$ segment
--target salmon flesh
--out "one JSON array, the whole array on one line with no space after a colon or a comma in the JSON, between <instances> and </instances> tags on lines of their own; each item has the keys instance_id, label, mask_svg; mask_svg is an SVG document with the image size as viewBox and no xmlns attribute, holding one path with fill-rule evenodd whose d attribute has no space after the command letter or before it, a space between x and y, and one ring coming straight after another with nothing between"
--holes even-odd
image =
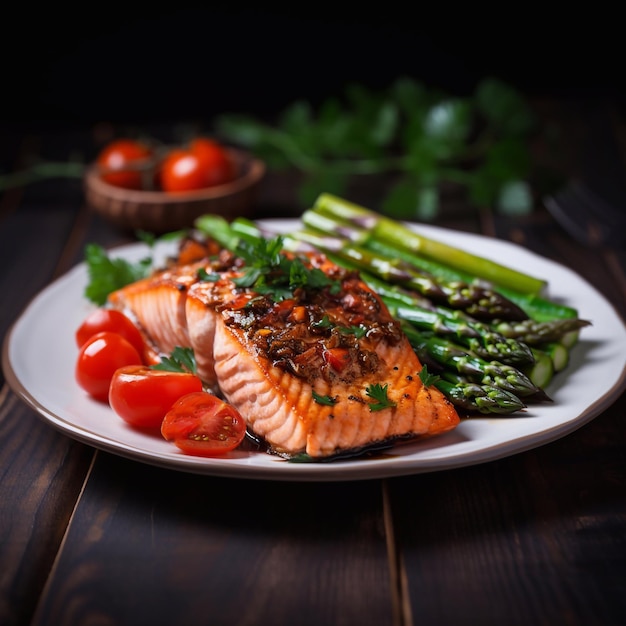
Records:
<instances>
[{"instance_id":1,"label":"salmon flesh","mask_svg":"<svg viewBox=\"0 0 626 626\"><path fill-rule=\"evenodd\" d=\"M141 329L156 358L169 355L176 346L192 348L200 377L208 388L232 404L245 419L250 434L266 444L270 452L289 458L305 454L315 461L362 453L401 441L440 434L454 429L460 421L455 408L436 387L423 385L419 375L422 366L410 343L378 295L362 281L357 273L336 266L320 253L297 254L280 252L290 270L297 260L296 270L310 281L296 287L283 285L274 290L260 289L270 281L271 272L259 284L245 285L246 263L236 254L223 249L217 254L196 258L185 255L183 264L177 262L109 295L109 304L129 314Z\"/></svg>"}]
</instances>

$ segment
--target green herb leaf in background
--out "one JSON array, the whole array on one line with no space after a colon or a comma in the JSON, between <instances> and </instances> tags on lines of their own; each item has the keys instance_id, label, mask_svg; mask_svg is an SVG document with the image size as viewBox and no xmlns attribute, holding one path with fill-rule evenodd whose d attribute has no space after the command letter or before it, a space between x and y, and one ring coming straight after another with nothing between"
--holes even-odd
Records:
<instances>
[{"instance_id":1,"label":"green herb leaf in background","mask_svg":"<svg viewBox=\"0 0 626 626\"><path fill-rule=\"evenodd\" d=\"M215 121L217 131L226 139L244 146L266 161L268 168L276 170L294 168L303 174L298 199L308 207L321 192L345 195L351 176L391 175L388 194L383 200L381 210L391 216L407 219L434 220L442 209L442 188L449 183L463 191L469 209L491 208L504 213L520 215L532 211L530 140L538 128L533 112L522 96L512 87L496 79L484 79L469 97L454 97L405 77L400 77L387 89L378 92L357 84L348 85L344 93L323 101L316 110L308 101L293 101L272 124L242 114L218 116Z\"/></svg>"}]
</instances>

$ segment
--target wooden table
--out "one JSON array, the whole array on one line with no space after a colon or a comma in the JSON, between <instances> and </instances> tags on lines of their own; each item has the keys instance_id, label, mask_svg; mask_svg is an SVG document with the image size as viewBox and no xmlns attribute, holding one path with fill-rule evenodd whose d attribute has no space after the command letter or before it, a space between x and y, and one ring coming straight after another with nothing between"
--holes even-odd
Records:
<instances>
[{"instance_id":1,"label":"wooden table","mask_svg":"<svg viewBox=\"0 0 626 626\"><path fill-rule=\"evenodd\" d=\"M195 625L383 626L487 624L608 625L626 624L626 394L590 423L559 440L507 458L464 468L403 477L345 482L277 482L203 476L159 468L100 451L61 434L20 401L3 379L0 401L0 621L1 625ZM0 329L2 336L37 292L82 260L86 241L111 246L130 241L86 209L80 180L56 179L0 194L0 294ZM444 225L518 242L533 251L572 268L604 294L622 316L626 315L626 254L624 250L585 250L571 238L540 208L532 217L513 219L460 215ZM2 146L7 165L18 168L27 154L50 160L64 160L77 150L92 158L101 127L90 132L67 129L7 134ZM289 215L289 194L270 177L259 201L259 216Z\"/></svg>"}]
</instances>

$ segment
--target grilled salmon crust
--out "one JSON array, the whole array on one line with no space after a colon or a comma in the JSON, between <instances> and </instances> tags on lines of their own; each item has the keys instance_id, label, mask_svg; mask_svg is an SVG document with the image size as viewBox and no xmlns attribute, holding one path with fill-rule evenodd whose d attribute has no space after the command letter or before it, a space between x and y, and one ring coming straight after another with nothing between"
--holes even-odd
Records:
<instances>
[{"instance_id":1,"label":"grilled salmon crust","mask_svg":"<svg viewBox=\"0 0 626 626\"><path fill-rule=\"evenodd\" d=\"M356 454L401 440L437 435L454 429L460 420L455 408L435 386L424 387L419 375L422 365L407 339L379 297L355 274L335 266L319 253L306 255L306 266L320 268L333 280L333 288L296 289L291 296L278 298L238 286L234 281L242 275L241 260L225 251L218 256L172 266L110 294L109 304L133 317L156 354L168 355L177 346L193 348L199 374L208 387L231 403L243 416L252 435L268 443L270 451L288 458L305 453L315 461Z\"/></svg>"}]
</instances>

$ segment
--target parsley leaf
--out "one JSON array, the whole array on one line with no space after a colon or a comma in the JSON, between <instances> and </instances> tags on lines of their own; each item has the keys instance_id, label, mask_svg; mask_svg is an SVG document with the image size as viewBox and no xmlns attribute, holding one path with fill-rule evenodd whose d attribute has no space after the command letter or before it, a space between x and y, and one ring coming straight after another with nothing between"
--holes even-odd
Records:
<instances>
[{"instance_id":1,"label":"parsley leaf","mask_svg":"<svg viewBox=\"0 0 626 626\"><path fill-rule=\"evenodd\" d=\"M152 366L151 369L175 372L191 373L195 374L197 371L195 356L192 349L176 346L169 357L163 357L160 363Z\"/></svg>"},{"instance_id":2,"label":"parsley leaf","mask_svg":"<svg viewBox=\"0 0 626 626\"><path fill-rule=\"evenodd\" d=\"M217 282L221 277L219 273L207 272L205 268L199 268L197 272L197 277L198 275L199 280L206 282Z\"/></svg>"},{"instance_id":3,"label":"parsley leaf","mask_svg":"<svg viewBox=\"0 0 626 626\"><path fill-rule=\"evenodd\" d=\"M423 365L422 369L420 370L419 375L420 379L425 387L432 386L441 378L437 375L429 373L427 366Z\"/></svg>"},{"instance_id":4,"label":"parsley leaf","mask_svg":"<svg viewBox=\"0 0 626 626\"><path fill-rule=\"evenodd\" d=\"M387 393L388 385L381 385L377 383L367 387L366 392L367 396L373 399L373 402L369 403L370 411L372 412L381 410L387 408L391 408L396 406L395 402L389 399Z\"/></svg>"},{"instance_id":5,"label":"parsley leaf","mask_svg":"<svg viewBox=\"0 0 626 626\"><path fill-rule=\"evenodd\" d=\"M339 332L345 335L354 335L357 339L364 337L366 333L366 329L362 326L358 325L352 325L348 327L339 327Z\"/></svg>"},{"instance_id":6,"label":"parsley leaf","mask_svg":"<svg viewBox=\"0 0 626 626\"><path fill-rule=\"evenodd\" d=\"M317 328L323 329L332 328L334 327L334 325L330 320L329 316L325 314L321 320L312 323L311 326Z\"/></svg>"},{"instance_id":7,"label":"parsley leaf","mask_svg":"<svg viewBox=\"0 0 626 626\"><path fill-rule=\"evenodd\" d=\"M312 390L312 396L315 402L321 405L332 406L336 405L337 399L328 395L322 395L315 392L315 390Z\"/></svg>"},{"instance_id":8,"label":"parsley leaf","mask_svg":"<svg viewBox=\"0 0 626 626\"><path fill-rule=\"evenodd\" d=\"M85 290L84 294L87 299L99 306L105 304L109 294L118 289L147 276L152 268L152 257L147 257L134 264L122 258L111 258L103 247L96 244L87 244L85 253L89 282Z\"/></svg>"}]
</instances>

